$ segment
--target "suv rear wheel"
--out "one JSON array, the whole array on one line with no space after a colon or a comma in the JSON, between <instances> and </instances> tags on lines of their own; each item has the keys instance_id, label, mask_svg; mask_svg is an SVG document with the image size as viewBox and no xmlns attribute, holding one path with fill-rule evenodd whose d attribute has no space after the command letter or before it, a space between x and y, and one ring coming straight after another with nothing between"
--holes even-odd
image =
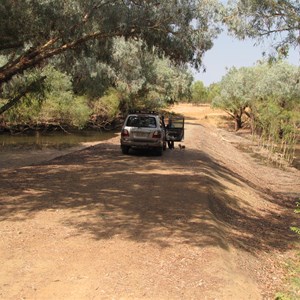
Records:
<instances>
[{"instance_id":1,"label":"suv rear wheel","mask_svg":"<svg viewBox=\"0 0 300 300\"><path fill-rule=\"evenodd\" d=\"M130 147L128 146L126 146L122 145L121 148L123 154L128 154L129 152Z\"/></svg>"},{"instance_id":2,"label":"suv rear wheel","mask_svg":"<svg viewBox=\"0 0 300 300\"><path fill-rule=\"evenodd\" d=\"M163 152L163 148L158 148L156 151L156 152L158 156L162 156Z\"/></svg>"}]
</instances>

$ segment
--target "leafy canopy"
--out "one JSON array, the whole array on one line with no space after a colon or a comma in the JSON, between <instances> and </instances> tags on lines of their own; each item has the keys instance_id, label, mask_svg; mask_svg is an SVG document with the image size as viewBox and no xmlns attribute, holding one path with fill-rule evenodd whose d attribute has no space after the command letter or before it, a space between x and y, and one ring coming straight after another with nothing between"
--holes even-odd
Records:
<instances>
[{"instance_id":1,"label":"leafy canopy","mask_svg":"<svg viewBox=\"0 0 300 300\"><path fill-rule=\"evenodd\" d=\"M205 51L212 47L212 40L218 31L212 20L216 15L218 7L217 1L172 0L168 1L147 0L91 0L87 1L77 0L71 1L49 0L2 0L0 6L0 12L2 19L0 26L0 54L7 55L9 62L0 68L0 84L7 82L15 75L40 64L45 60L72 49L76 49L73 56L83 52L87 53L91 50L97 55L98 60L108 60L111 52L111 38L116 37L139 39L143 41L148 48L155 46L159 53L166 55L176 62L190 63L197 67L201 66L202 56Z\"/></svg>"},{"instance_id":2,"label":"leafy canopy","mask_svg":"<svg viewBox=\"0 0 300 300\"><path fill-rule=\"evenodd\" d=\"M257 133L261 136L262 140L266 140L271 151L278 150L282 152L281 157L291 162L294 156L293 152L299 130L300 110L300 87L299 78L300 68L281 61L271 64L267 63L259 64L253 67L237 69L233 68L225 75L220 84L220 95L213 100L214 105L227 111L236 121L236 129L239 129L243 124L242 116L246 121L250 117L250 122L253 133Z\"/></svg>"},{"instance_id":3,"label":"leafy canopy","mask_svg":"<svg viewBox=\"0 0 300 300\"><path fill-rule=\"evenodd\" d=\"M192 102L195 103L205 103L207 102L208 90L204 85L205 84L201 81L197 81L193 83L192 88Z\"/></svg>"},{"instance_id":4,"label":"leafy canopy","mask_svg":"<svg viewBox=\"0 0 300 300\"><path fill-rule=\"evenodd\" d=\"M300 2L297 0L230 0L224 17L224 21L232 32L238 37L242 39L249 37L262 41L269 37L271 39L273 46L281 56L286 56L290 47L299 47L300 43Z\"/></svg>"},{"instance_id":5,"label":"leafy canopy","mask_svg":"<svg viewBox=\"0 0 300 300\"><path fill-rule=\"evenodd\" d=\"M189 90L192 80L192 76L185 66L175 65L166 57L159 58L154 51L144 49L142 41L127 41L123 38L119 38L114 40L113 60L111 66L114 73L115 85L123 98L122 106L126 105L125 110L139 107L140 109L157 109L169 102L174 102L189 97Z\"/></svg>"}]
</instances>

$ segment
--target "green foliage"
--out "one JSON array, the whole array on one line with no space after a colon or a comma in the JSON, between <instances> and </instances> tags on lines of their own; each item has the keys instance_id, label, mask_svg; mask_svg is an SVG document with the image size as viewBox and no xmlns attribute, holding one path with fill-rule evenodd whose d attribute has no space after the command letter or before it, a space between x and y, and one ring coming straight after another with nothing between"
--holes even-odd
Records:
<instances>
[{"instance_id":1,"label":"green foliage","mask_svg":"<svg viewBox=\"0 0 300 300\"><path fill-rule=\"evenodd\" d=\"M298 122L300 118L300 95L299 72L299 68L290 65L284 62L279 62L274 64L264 64L255 68L255 73L260 79L257 83L253 92L253 101L251 105L256 133L260 133L263 139L263 145L267 147L272 152L280 152L283 158L292 163L294 151L294 146L297 141Z\"/></svg>"},{"instance_id":2,"label":"green foliage","mask_svg":"<svg viewBox=\"0 0 300 300\"><path fill-rule=\"evenodd\" d=\"M50 111L56 111L58 106L64 110L73 93L99 99L110 86L116 87L121 94L121 107L134 107L144 99L146 106L163 105L190 97L191 76L184 65L188 63L200 69L203 53L212 47L212 41L219 32L218 26L219 16L222 7L216 0L202 1L185 0L181 1L173 0L169 1L145 0L133 1L129 0L95 1L65 1L55 0L45 1L35 0L17 1L3 0L0 5L2 20L0 27L0 96L12 105L23 99L26 93L28 103L39 96L42 101L44 89L47 85L40 84L36 91L32 91L33 83L43 83L39 78L40 72L39 68L50 62L57 69L70 75L72 80L72 88L58 86L67 82L55 83L55 77L46 81L52 81L52 94L47 93L47 97L55 102L52 107L48 104ZM57 97L66 99L58 104L54 89L63 92ZM61 112L58 116L70 118L69 114ZM5 104L0 112L8 109ZM55 76L55 72L46 76ZM29 92L25 87L31 87ZM37 112L36 106L33 112Z\"/></svg>"},{"instance_id":3,"label":"green foliage","mask_svg":"<svg viewBox=\"0 0 300 300\"><path fill-rule=\"evenodd\" d=\"M35 97L36 98L43 99L46 88L45 83L40 81L43 75L38 69L34 69L31 71L26 71L21 75L17 75L9 82L2 85L2 89L1 94L2 98L7 99L15 97L30 86L31 87L26 94L27 98Z\"/></svg>"},{"instance_id":4,"label":"green foliage","mask_svg":"<svg viewBox=\"0 0 300 300\"><path fill-rule=\"evenodd\" d=\"M92 112L88 105L87 106L87 101L86 97L82 96L78 96L73 99L70 109L69 107L70 123L71 125L80 129L84 127L89 119Z\"/></svg>"},{"instance_id":5,"label":"green foliage","mask_svg":"<svg viewBox=\"0 0 300 300\"><path fill-rule=\"evenodd\" d=\"M276 300L298 300L299 298L300 286L300 253L298 252L297 251L294 258L286 262L286 269L288 273L286 283L282 291L277 293L275 297Z\"/></svg>"},{"instance_id":6,"label":"green foliage","mask_svg":"<svg viewBox=\"0 0 300 300\"><path fill-rule=\"evenodd\" d=\"M267 37L271 37L273 41L273 46L280 58L287 55L290 47L299 47L300 12L300 2L297 0L287 0L283 1L275 0L232 0L225 11L223 19L228 26L230 31L234 33L238 37L242 39L248 37L257 39L258 41L262 41Z\"/></svg>"},{"instance_id":7,"label":"green foliage","mask_svg":"<svg viewBox=\"0 0 300 300\"><path fill-rule=\"evenodd\" d=\"M173 102L189 97L192 77L187 67L181 66L176 66L167 58L159 58L154 48L152 52L143 47L142 41L126 41L122 38L114 40L112 60L110 65L106 64L97 65L98 70L93 81L87 79L80 81L80 85L84 82L94 87L95 95L100 92L103 96L90 98L90 105L93 115L111 122L119 113L119 109L126 111L131 108L150 109L160 109ZM60 71L52 65L47 65L42 71L37 69L36 72L25 72L25 76L17 76L4 86L8 98L19 93L18 82L21 87L24 81L31 82L41 76L47 77L44 82L43 96L37 101L37 97L32 92L27 94L27 100L23 102L24 106L19 106L6 114L6 119L11 123L17 123L46 122L65 123L82 127L92 113L86 108L88 104L82 104L74 95L74 79L69 75ZM110 79L103 84L98 75L101 70L109 74ZM81 90L80 95L85 91L76 82L76 91ZM93 90L89 88L85 92L91 96ZM104 95L99 91L106 87ZM68 107L73 101L76 105ZM110 87L113 81L115 88ZM78 99L82 99L87 96L83 96ZM29 110L32 104L32 111ZM79 119L75 120L76 115Z\"/></svg>"},{"instance_id":8,"label":"green foliage","mask_svg":"<svg viewBox=\"0 0 300 300\"><path fill-rule=\"evenodd\" d=\"M154 56L148 52L143 50L141 41L134 41L126 42L124 38L114 40L114 50L113 54L115 74L117 79L116 82L118 89L122 94L126 94L130 97L134 96L142 92L143 89L147 82L147 78L146 78L148 70L153 62Z\"/></svg>"},{"instance_id":9,"label":"green foliage","mask_svg":"<svg viewBox=\"0 0 300 300\"><path fill-rule=\"evenodd\" d=\"M71 77L65 73L62 72L58 70L54 67L50 65L48 65L43 69L42 74L46 76L46 84L48 88L48 95L50 94L56 97L61 97L61 93L63 92L68 93L72 93L73 90L72 85Z\"/></svg>"},{"instance_id":10,"label":"green foliage","mask_svg":"<svg viewBox=\"0 0 300 300\"><path fill-rule=\"evenodd\" d=\"M99 116L105 119L113 120L119 113L119 108L121 100L121 94L115 89L111 88L106 91L106 92L104 96L93 102L93 111L96 116Z\"/></svg>"},{"instance_id":11,"label":"green foliage","mask_svg":"<svg viewBox=\"0 0 300 300\"><path fill-rule=\"evenodd\" d=\"M226 111L234 118L237 124L236 130L243 125L243 120L249 119L253 133L259 134L261 138L261 145L268 148L271 159L272 153L280 153L280 156L275 156L277 161L284 160L292 162L294 155L294 146L297 141L297 135L300 117L300 91L299 76L300 72L299 68L282 61L270 64L266 63L260 64L254 67L235 69L231 69L223 78L219 85L220 89L220 94L213 99L213 105Z\"/></svg>"},{"instance_id":12,"label":"green foliage","mask_svg":"<svg viewBox=\"0 0 300 300\"><path fill-rule=\"evenodd\" d=\"M220 87L219 83L212 83L207 89L207 99L208 103L212 103L213 99L219 96L220 94Z\"/></svg>"},{"instance_id":13,"label":"green foliage","mask_svg":"<svg viewBox=\"0 0 300 300\"><path fill-rule=\"evenodd\" d=\"M293 300L291 297L284 293L277 293L275 297L275 300Z\"/></svg>"},{"instance_id":14,"label":"green foliage","mask_svg":"<svg viewBox=\"0 0 300 300\"><path fill-rule=\"evenodd\" d=\"M237 69L234 67L229 70L227 74L223 77L220 83L220 95L214 99L212 104L214 107L223 109L227 111L233 115L241 109L247 105L248 100L243 93L244 88L243 84L245 80L244 79L245 68L241 69Z\"/></svg>"},{"instance_id":15,"label":"green foliage","mask_svg":"<svg viewBox=\"0 0 300 300\"><path fill-rule=\"evenodd\" d=\"M1 67L7 63L8 61L6 56L2 55L0 55L0 67Z\"/></svg>"},{"instance_id":16,"label":"green foliage","mask_svg":"<svg viewBox=\"0 0 300 300\"><path fill-rule=\"evenodd\" d=\"M194 82L191 88L192 92L192 103L197 104L203 103L207 103L208 101L207 96L208 98L208 90L204 85L202 81L198 81Z\"/></svg>"},{"instance_id":17,"label":"green foliage","mask_svg":"<svg viewBox=\"0 0 300 300\"><path fill-rule=\"evenodd\" d=\"M87 99L83 97L75 97L72 88L71 77L57 70L52 66L48 65L38 76L46 76L45 85L47 89L43 89L43 98L36 97L37 93L29 93L23 101L4 113L4 121L13 125L22 124L34 125L51 123L58 124L66 124L78 127L83 127L88 120L91 113L87 103ZM28 76L22 76L21 81L32 81L34 73L30 72ZM13 93L17 87L8 85L7 84L5 93ZM17 80L18 78L13 79Z\"/></svg>"},{"instance_id":18,"label":"green foliage","mask_svg":"<svg viewBox=\"0 0 300 300\"><path fill-rule=\"evenodd\" d=\"M152 87L160 96L160 99L164 100L166 104L172 104L176 102L186 100L184 99L190 98L190 90L193 78L189 70L184 66L176 66L172 65L170 60L166 58L156 59L154 67L157 75Z\"/></svg>"},{"instance_id":19,"label":"green foliage","mask_svg":"<svg viewBox=\"0 0 300 300\"><path fill-rule=\"evenodd\" d=\"M71 78L67 75L57 70L51 66L47 66L43 71L46 77L46 84L48 88L45 98L47 98L43 101L42 108L40 114L42 120L46 123L50 122L59 123L62 119L67 123L71 122L71 116L69 110L71 108L72 102L74 99L72 88Z\"/></svg>"},{"instance_id":20,"label":"green foliage","mask_svg":"<svg viewBox=\"0 0 300 300\"><path fill-rule=\"evenodd\" d=\"M159 110L166 107L167 105L167 99L162 98L162 94L161 96L157 91L153 90L152 90L148 92L147 97L146 96L143 100L142 98L138 107L137 106L138 109L151 110Z\"/></svg>"},{"instance_id":21,"label":"green foliage","mask_svg":"<svg viewBox=\"0 0 300 300\"><path fill-rule=\"evenodd\" d=\"M300 235L300 228L298 227L293 226L292 228L291 226L291 230L296 233ZM295 209L295 213L300 214L300 202L297 202L296 204L297 208Z\"/></svg>"},{"instance_id":22,"label":"green foliage","mask_svg":"<svg viewBox=\"0 0 300 300\"><path fill-rule=\"evenodd\" d=\"M87 104L87 99L84 97L76 97L73 95L64 92L60 98L53 97L53 95L49 95L49 96L43 104L40 114L38 115L40 124L52 124L73 126L79 128L79 129L84 127L89 119L91 112Z\"/></svg>"},{"instance_id":23,"label":"green foliage","mask_svg":"<svg viewBox=\"0 0 300 300\"><path fill-rule=\"evenodd\" d=\"M255 84L255 79L252 73L252 69L243 67L239 69L234 68L230 69L228 73L223 77L219 85L220 90L220 94L214 98L212 103L213 107L220 108L226 111L235 121L235 127L237 131L243 126L242 116L251 99L252 90Z\"/></svg>"},{"instance_id":24,"label":"green foliage","mask_svg":"<svg viewBox=\"0 0 300 300\"><path fill-rule=\"evenodd\" d=\"M122 110L126 110L134 108L147 109L158 109L166 105L183 99L189 97L190 91L190 87L192 80L192 76L186 67L182 66L175 66L167 57L158 57L155 47L152 52L144 48L142 41L125 41L123 38L114 40L114 45L113 62L112 67L115 73L115 84L122 97Z\"/></svg>"},{"instance_id":25,"label":"green foliage","mask_svg":"<svg viewBox=\"0 0 300 300\"><path fill-rule=\"evenodd\" d=\"M219 31L213 20L217 20L220 6L217 1L193 1L189 0L181 1L174 0L168 1L147 0L133 1L128 0L96 1L83 1L79 0L69 1L52 0L48 1L33 0L21 1L2 0L0 7L0 12L2 19L0 26L0 54L8 55L9 63L0 68L0 84L10 81L13 76L36 66L46 59L65 53L65 56L60 56L60 66L69 67L73 69L77 58L90 58L94 61L109 62L111 55L111 39L117 37L123 37L127 40L132 38L142 41L145 48L156 48L159 55L165 55L173 61L192 64L196 67L200 67L203 53L212 47L212 40Z\"/></svg>"}]
</instances>

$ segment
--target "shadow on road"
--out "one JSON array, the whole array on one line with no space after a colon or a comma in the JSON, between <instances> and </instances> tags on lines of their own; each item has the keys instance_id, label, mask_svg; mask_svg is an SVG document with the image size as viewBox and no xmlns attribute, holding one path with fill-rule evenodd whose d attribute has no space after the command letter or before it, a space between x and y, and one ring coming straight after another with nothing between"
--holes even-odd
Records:
<instances>
[{"instance_id":1,"label":"shadow on road","mask_svg":"<svg viewBox=\"0 0 300 300\"><path fill-rule=\"evenodd\" d=\"M62 210L66 212L61 220L62 224L76 229L76 235L87 234L97 240L118 237L139 242L155 243L162 247L168 247L180 243L199 247L214 246L226 249L230 246L238 247L251 252L273 249L284 251L296 237L289 231L289 222L293 222L289 213L279 215L269 211L258 213L245 200L231 194L224 182L240 186L248 182L219 164L206 153L194 150L181 151L177 149L173 151L167 150L162 157L142 154L123 156L118 145L105 143L58 158L43 164L19 169L15 171L7 170L1 174L0 205L0 220L21 221L32 218L41 211L58 211ZM273 201L270 197L260 201Z\"/></svg>"}]
</instances>

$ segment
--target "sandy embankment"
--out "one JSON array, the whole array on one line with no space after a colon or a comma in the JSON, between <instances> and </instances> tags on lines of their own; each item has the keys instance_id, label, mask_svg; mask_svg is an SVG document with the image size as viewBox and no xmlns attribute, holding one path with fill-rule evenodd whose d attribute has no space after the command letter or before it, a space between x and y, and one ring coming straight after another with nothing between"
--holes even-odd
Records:
<instances>
[{"instance_id":1,"label":"sandy embankment","mask_svg":"<svg viewBox=\"0 0 300 300\"><path fill-rule=\"evenodd\" d=\"M80 143L79 145L68 148L62 149L46 148L48 149L26 149L28 150L20 149L13 149L0 151L1 155L0 156L0 169L8 169L21 167L36 164L44 161L48 161L53 159L57 157L63 156L70 153L81 150L88 147L101 143L101 141L97 142L88 142Z\"/></svg>"}]
</instances>

